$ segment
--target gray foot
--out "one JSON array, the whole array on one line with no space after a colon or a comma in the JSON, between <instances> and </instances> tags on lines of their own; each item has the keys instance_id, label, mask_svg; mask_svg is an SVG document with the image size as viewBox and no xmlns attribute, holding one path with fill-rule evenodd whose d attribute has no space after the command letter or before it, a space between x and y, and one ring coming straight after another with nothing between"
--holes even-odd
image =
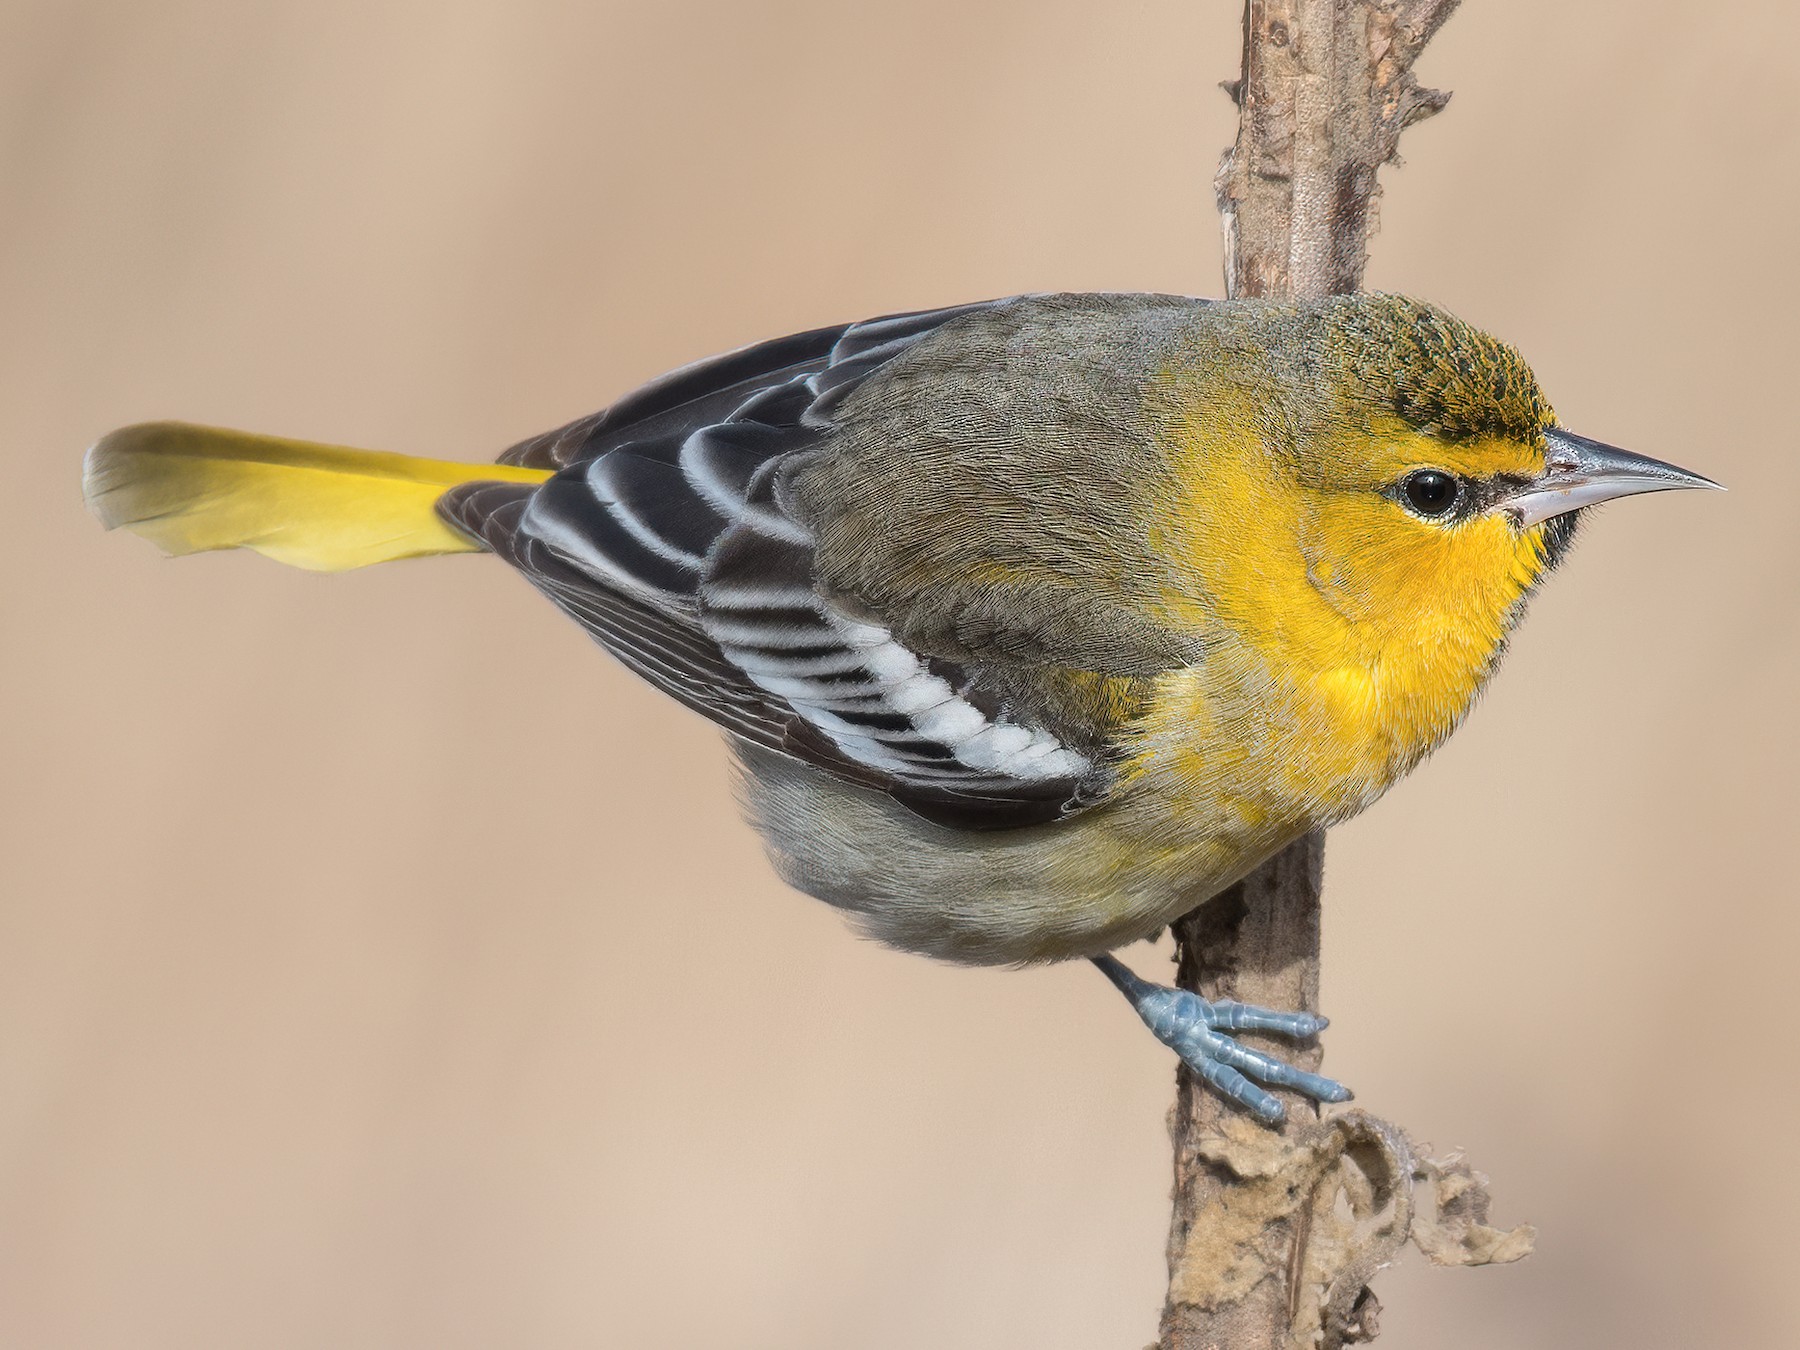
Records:
<instances>
[{"instance_id":1,"label":"gray foot","mask_svg":"<svg viewBox=\"0 0 1800 1350\"><path fill-rule=\"evenodd\" d=\"M1282 1012L1228 1001L1210 1002L1188 991L1149 984L1112 956L1093 957L1095 963L1132 1004L1152 1033L1173 1051L1210 1087L1266 1124L1278 1124L1286 1117L1282 1102L1251 1079L1270 1086L1290 1089L1323 1102L1349 1101L1351 1092L1335 1080L1299 1069L1269 1055L1243 1047L1226 1032L1261 1031L1296 1038L1312 1037L1328 1024L1325 1017L1305 1012Z\"/></svg>"}]
</instances>

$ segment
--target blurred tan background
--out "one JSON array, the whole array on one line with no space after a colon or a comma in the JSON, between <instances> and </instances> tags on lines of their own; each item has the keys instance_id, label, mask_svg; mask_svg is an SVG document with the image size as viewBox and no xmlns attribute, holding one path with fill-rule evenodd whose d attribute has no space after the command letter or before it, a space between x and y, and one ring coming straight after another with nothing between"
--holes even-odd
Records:
<instances>
[{"instance_id":1,"label":"blurred tan background","mask_svg":"<svg viewBox=\"0 0 1800 1350\"><path fill-rule=\"evenodd\" d=\"M9 1347L741 1347L762 1350L1138 1347L1151 1338L1162 1291L1171 1061L1092 971L964 972L877 950L771 878L731 807L715 734L623 673L501 566L462 557L321 579L238 554L167 563L137 539L102 536L79 502L80 451L112 425L164 415L470 460L597 406L666 367L749 340L852 317L1035 289L1219 290L1211 171L1231 132L1239 11L1233 0L1083 3L55 2L0 8L0 634L0 1344ZM1794 454L1800 17L1774 0L1734 6L1730 25L1687 4L1469 0L1422 64L1456 99L1390 173L1369 283L1430 296L1521 345L1572 427L1717 475L1732 495L1653 499L1607 510L1542 598L1486 704L1434 763L1330 844L1325 995L1331 1066L1372 1107L1493 1174L1502 1218L1541 1226L1540 1254L1521 1267L1451 1274L1410 1259L1381 1279L1386 1348L1793 1345L1794 1121L1795 856L1800 464Z\"/></svg>"}]
</instances>

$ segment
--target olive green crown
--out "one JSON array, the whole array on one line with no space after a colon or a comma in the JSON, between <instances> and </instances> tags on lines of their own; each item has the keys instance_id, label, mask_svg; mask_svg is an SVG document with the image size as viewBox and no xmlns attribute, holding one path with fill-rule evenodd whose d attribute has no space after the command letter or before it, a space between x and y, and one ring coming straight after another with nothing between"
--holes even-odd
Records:
<instances>
[{"instance_id":1,"label":"olive green crown","mask_svg":"<svg viewBox=\"0 0 1800 1350\"><path fill-rule=\"evenodd\" d=\"M1432 305L1402 296L1378 293L1337 297L1325 303L1321 312L1327 348L1344 366L1371 406L1390 409L1411 425L1456 442L1494 437L1533 443L1556 418L1529 367L1515 349Z\"/></svg>"}]
</instances>

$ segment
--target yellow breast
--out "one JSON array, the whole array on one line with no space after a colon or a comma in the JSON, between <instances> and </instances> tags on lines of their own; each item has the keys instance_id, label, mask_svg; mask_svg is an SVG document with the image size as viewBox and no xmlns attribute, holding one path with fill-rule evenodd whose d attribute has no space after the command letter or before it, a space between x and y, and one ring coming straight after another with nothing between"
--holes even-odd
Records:
<instances>
[{"instance_id":1,"label":"yellow breast","mask_svg":"<svg viewBox=\"0 0 1800 1350\"><path fill-rule=\"evenodd\" d=\"M1344 818L1368 805L1454 730L1492 670L1508 631L1542 566L1538 541L1498 515L1479 515L1455 525L1425 524L1410 517L1379 489L1408 464L1445 462L1446 455L1493 463L1494 446L1452 447L1396 423L1343 428L1336 444L1309 442L1310 460L1300 465L1265 449L1253 415L1232 418L1229 400L1208 399L1205 424L1177 429L1170 487L1152 533L1171 569L1159 619L1202 635L1209 653L1191 668L1165 674L1139 727L1125 776L1162 796L1198 828L1246 831L1246 846L1259 847ZM1306 464L1331 463L1331 475L1308 475Z\"/></svg>"}]
</instances>

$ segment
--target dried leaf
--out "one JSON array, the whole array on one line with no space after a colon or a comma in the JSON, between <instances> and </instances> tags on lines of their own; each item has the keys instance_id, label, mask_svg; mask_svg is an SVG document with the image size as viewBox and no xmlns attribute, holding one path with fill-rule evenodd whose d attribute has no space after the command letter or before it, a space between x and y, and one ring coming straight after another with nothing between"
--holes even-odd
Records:
<instances>
[{"instance_id":1,"label":"dried leaf","mask_svg":"<svg viewBox=\"0 0 1800 1350\"><path fill-rule=\"evenodd\" d=\"M1473 1170L1459 1152L1442 1161L1422 1160L1415 1176L1415 1190L1423 1203L1412 1224L1412 1240L1433 1263L1442 1266L1470 1266L1516 1262L1533 1252L1537 1230L1528 1223L1507 1231L1490 1226L1487 1221L1491 1199L1488 1176Z\"/></svg>"}]
</instances>

